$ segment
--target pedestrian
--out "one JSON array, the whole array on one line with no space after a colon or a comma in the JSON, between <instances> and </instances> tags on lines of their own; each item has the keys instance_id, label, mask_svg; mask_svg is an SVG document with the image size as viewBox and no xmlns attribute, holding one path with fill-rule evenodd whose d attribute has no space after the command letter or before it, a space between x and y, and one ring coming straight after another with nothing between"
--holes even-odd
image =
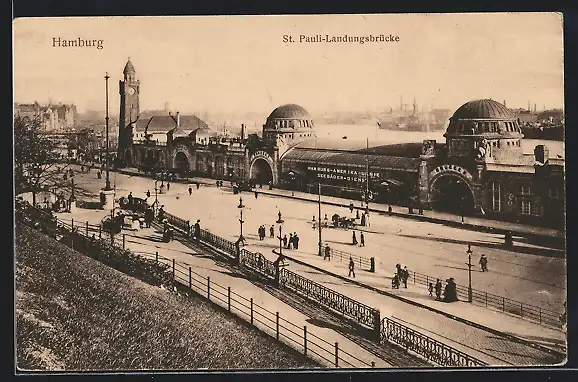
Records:
<instances>
[{"instance_id":1,"label":"pedestrian","mask_svg":"<svg viewBox=\"0 0 578 382\"><path fill-rule=\"evenodd\" d=\"M442 286L441 281L438 279L437 279L435 287L436 300L439 301L441 300L441 296Z\"/></svg>"},{"instance_id":2,"label":"pedestrian","mask_svg":"<svg viewBox=\"0 0 578 382\"><path fill-rule=\"evenodd\" d=\"M193 190L191 186L190 185L188 189L189 195L192 195L192 192Z\"/></svg>"},{"instance_id":3,"label":"pedestrian","mask_svg":"<svg viewBox=\"0 0 578 382\"><path fill-rule=\"evenodd\" d=\"M368 227L370 226L369 213L370 212L366 211L365 216L365 226L369 226Z\"/></svg>"},{"instance_id":4,"label":"pedestrian","mask_svg":"<svg viewBox=\"0 0 578 382\"><path fill-rule=\"evenodd\" d=\"M196 184L197 191L200 187L200 185L198 181Z\"/></svg>"},{"instance_id":5,"label":"pedestrian","mask_svg":"<svg viewBox=\"0 0 578 382\"><path fill-rule=\"evenodd\" d=\"M349 264L349 272L348 277L354 276L352 277L355 278L354 266L355 266L351 256L350 255Z\"/></svg>"},{"instance_id":6,"label":"pedestrian","mask_svg":"<svg viewBox=\"0 0 578 382\"><path fill-rule=\"evenodd\" d=\"M326 242L324 253L324 260L328 259L330 262L331 256L330 258L330 253L331 251L329 246Z\"/></svg>"},{"instance_id":7,"label":"pedestrian","mask_svg":"<svg viewBox=\"0 0 578 382\"><path fill-rule=\"evenodd\" d=\"M261 226L258 228L258 232L259 240L262 241L263 239L263 226Z\"/></svg>"},{"instance_id":8,"label":"pedestrian","mask_svg":"<svg viewBox=\"0 0 578 382\"><path fill-rule=\"evenodd\" d=\"M255 198L256 200L258 197L258 193L256 190L254 194Z\"/></svg>"},{"instance_id":9,"label":"pedestrian","mask_svg":"<svg viewBox=\"0 0 578 382\"><path fill-rule=\"evenodd\" d=\"M270 232L270 238L274 238L275 236L274 231L274 227L272 224L269 230Z\"/></svg>"},{"instance_id":10,"label":"pedestrian","mask_svg":"<svg viewBox=\"0 0 578 382\"><path fill-rule=\"evenodd\" d=\"M354 206L352 202L351 202L349 206L350 213L353 213Z\"/></svg>"},{"instance_id":11,"label":"pedestrian","mask_svg":"<svg viewBox=\"0 0 578 382\"><path fill-rule=\"evenodd\" d=\"M170 189L170 184L171 183L167 182L167 191L171 190Z\"/></svg>"},{"instance_id":12,"label":"pedestrian","mask_svg":"<svg viewBox=\"0 0 578 382\"><path fill-rule=\"evenodd\" d=\"M429 294L429 296L433 296L433 285L430 281L428 288Z\"/></svg>"},{"instance_id":13,"label":"pedestrian","mask_svg":"<svg viewBox=\"0 0 578 382\"><path fill-rule=\"evenodd\" d=\"M200 238L200 229L201 231L200 224L200 220L199 218L195 224L194 229L194 235L196 240L199 240Z\"/></svg>"},{"instance_id":14,"label":"pedestrian","mask_svg":"<svg viewBox=\"0 0 578 382\"><path fill-rule=\"evenodd\" d=\"M482 254L480 259L479 262L480 263L482 272L488 271L487 270L487 259L484 254Z\"/></svg>"},{"instance_id":15,"label":"pedestrian","mask_svg":"<svg viewBox=\"0 0 578 382\"><path fill-rule=\"evenodd\" d=\"M356 236L355 230L354 232L353 230L352 243L353 245L357 245L358 243Z\"/></svg>"},{"instance_id":16,"label":"pedestrian","mask_svg":"<svg viewBox=\"0 0 578 382\"><path fill-rule=\"evenodd\" d=\"M291 232L289 238L288 242L287 249L291 249L291 248L293 244L293 239L294 241L293 235Z\"/></svg>"},{"instance_id":17,"label":"pedestrian","mask_svg":"<svg viewBox=\"0 0 578 382\"><path fill-rule=\"evenodd\" d=\"M361 217L361 226L366 226L366 215L364 212Z\"/></svg>"},{"instance_id":18,"label":"pedestrian","mask_svg":"<svg viewBox=\"0 0 578 382\"><path fill-rule=\"evenodd\" d=\"M294 245L294 249L298 250L299 246L299 239L300 239L296 233L295 232L293 238L294 242L293 240Z\"/></svg>"},{"instance_id":19,"label":"pedestrian","mask_svg":"<svg viewBox=\"0 0 578 382\"><path fill-rule=\"evenodd\" d=\"M150 190L147 190L146 196L147 196L148 199L151 195Z\"/></svg>"},{"instance_id":20,"label":"pedestrian","mask_svg":"<svg viewBox=\"0 0 578 382\"><path fill-rule=\"evenodd\" d=\"M288 248L288 242L287 235L284 235L283 240L282 238L283 246L284 247Z\"/></svg>"},{"instance_id":21,"label":"pedestrian","mask_svg":"<svg viewBox=\"0 0 578 382\"><path fill-rule=\"evenodd\" d=\"M405 266L403 270L403 278L404 288L407 288L407 281L409 277L409 272L407 268L407 266Z\"/></svg>"},{"instance_id":22,"label":"pedestrian","mask_svg":"<svg viewBox=\"0 0 578 382\"><path fill-rule=\"evenodd\" d=\"M360 246L362 247L366 246L365 245L364 235L362 231L360 234Z\"/></svg>"},{"instance_id":23,"label":"pedestrian","mask_svg":"<svg viewBox=\"0 0 578 382\"><path fill-rule=\"evenodd\" d=\"M357 208L356 213L356 219L360 219L359 211Z\"/></svg>"},{"instance_id":24,"label":"pedestrian","mask_svg":"<svg viewBox=\"0 0 578 382\"><path fill-rule=\"evenodd\" d=\"M129 205L132 205L133 200L133 196L131 191L128 196L128 199Z\"/></svg>"}]
</instances>

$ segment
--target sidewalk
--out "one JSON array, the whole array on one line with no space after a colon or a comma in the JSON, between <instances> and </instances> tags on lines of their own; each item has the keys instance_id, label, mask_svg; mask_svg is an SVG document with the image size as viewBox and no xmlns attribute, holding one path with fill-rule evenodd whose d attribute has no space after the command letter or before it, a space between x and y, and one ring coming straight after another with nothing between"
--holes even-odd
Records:
<instances>
[{"instance_id":1,"label":"sidewalk","mask_svg":"<svg viewBox=\"0 0 578 382\"><path fill-rule=\"evenodd\" d=\"M340 359L350 364L355 368L366 368L374 361L376 368L382 368L403 367L399 365L394 365L379 358L358 344L352 341L333 329L329 323L318 323L318 319L304 314L273 296L249 280L233 272L210 256L195 251L176 240L166 243L162 242L162 234L151 228L134 232L128 231L123 231L126 235L126 248L136 253L142 253L151 256L158 252L160 256L170 259L174 258L176 263L188 267L205 278L210 277L211 283L216 283L226 288L231 286L231 291L247 299L253 298L254 303L272 312L279 312L281 324L286 327L291 326L295 333L283 328L281 333L290 339L281 337L285 343L299 351L303 351L303 341L298 330L293 325L302 329L306 325L310 350L320 353L326 358L333 359L334 344L338 342ZM74 214L59 214L59 218L65 220L75 219L82 228L81 222L98 223L103 215L103 211L80 211ZM414 364L402 365L406 367L428 367L428 362L417 359ZM316 356L312 357L328 367L333 367L333 364ZM271 335L271 330L257 325L262 330L268 331ZM312 343L322 344L324 351ZM416 357L406 357L411 359Z\"/></svg>"},{"instance_id":2,"label":"sidewalk","mask_svg":"<svg viewBox=\"0 0 578 382\"><path fill-rule=\"evenodd\" d=\"M414 214L409 214L407 208L399 206L392 205L392 216L408 218L416 220L442 224L446 224L472 230L495 233L504 233L511 230L512 234L547 237L564 241L565 237L565 233L558 230L509 222L505 222L475 217L464 217L464 221L462 224L460 216L442 212L426 210L423 211L423 215L419 215L416 208ZM282 197L318 203L318 195L297 191L293 191L276 188L272 190L264 187L254 189L259 193ZM321 200L322 204L331 205L348 208L351 202L357 207L361 207L359 201L348 199L321 195ZM216 180L207 178L194 177L187 182L190 183L198 182L201 184L216 187ZM370 203L370 211L378 213L388 213L388 206L383 204ZM118 169L119 173L134 176L144 176L144 174L139 172L133 168ZM180 183L188 183L184 181L177 181Z\"/></svg>"}]
</instances>

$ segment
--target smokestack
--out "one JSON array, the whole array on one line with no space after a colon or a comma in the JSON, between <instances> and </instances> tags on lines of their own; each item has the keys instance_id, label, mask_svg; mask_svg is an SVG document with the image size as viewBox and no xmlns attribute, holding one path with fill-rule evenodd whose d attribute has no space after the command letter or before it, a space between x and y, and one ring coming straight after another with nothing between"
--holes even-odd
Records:
<instances>
[{"instance_id":1,"label":"smokestack","mask_svg":"<svg viewBox=\"0 0 578 382\"><path fill-rule=\"evenodd\" d=\"M536 103L534 103L534 112L535 114L537 110L536 107Z\"/></svg>"},{"instance_id":2,"label":"smokestack","mask_svg":"<svg viewBox=\"0 0 578 382\"><path fill-rule=\"evenodd\" d=\"M241 141L243 141L244 140L245 126L243 123L241 126Z\"/></svg>"},{"instance_id":3,"label":"smokestack","mask_svg":"<svg viewBox=\"0 0 578 382\"><path fill-rule=\"evenodd\" d=\"M528 102L528 106L527 110L530 111L531 110L530 101L529 99Z\"/></svg>"},{"instance_id":4,"label":"smokestack","mask_svg":"<svg viewBox=\"0 0 578 382\"><path fill-rule=\"evenodd\" d=\"M178 110L176 114L177 120L177 127L180 127L180 114Z\"/></svg>"},{"instance_id":5,"label":"smokestack","mask_svg":"<svg viewBox=\"0 0 578 382\"><path fill-rule=\"evenodd\" d=\"M506 108L507 106L506 107L506 102L504 99L503 104Z\"/></svg>"}]
</instances>

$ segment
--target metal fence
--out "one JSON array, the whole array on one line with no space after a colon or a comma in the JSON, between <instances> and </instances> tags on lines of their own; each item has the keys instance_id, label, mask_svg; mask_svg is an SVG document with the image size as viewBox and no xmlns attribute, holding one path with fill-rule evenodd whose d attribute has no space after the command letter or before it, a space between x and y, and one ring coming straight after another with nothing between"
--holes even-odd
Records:
<instances>
[{"instance_id":1,"label":"metal fence","mask_svg":"<svg viewBox=\"0 0 578 382\"><path fill-rule=\"evenodd\" d=\"M381 325L381 340L391 342L399 345L406 349L424 357L429 361L445 367L479 367L488 366L488 364L480 360L470 356L458 350L440 342L430 337L388 318L383 318Z\"/></svg>"},{"instance_id":2,"label":"metal fence","mask_svg":"<svg viewBox=\"0 0 578 382\"><path fill-rule=\"evenodd\" d=\"M559 320L561 313L553 311L490 293L474 289L472 289L472 303L498 312L511 314L520 318L546 326L557 328L561 328L562 324ZM354 255L341 251L331 249L332 259L337 259L341 261L347 261L351 255L355 262L370 267L371 262L369 258ZM410 278L407 280L415 285L421 285L428 287L430 282L434 284L437 279L443 280L443 278L429 276L415 271L410 271ZM466 301L468 300L468 286L456 285L456 291L459 298Z\"/></svg>"},{"instance_id":3,"label":"metal fence","mask_svg":"<svg viewBox=\"0 0 578 382\"><path fill-rule=\"evenodd\" d=\"M349 261L350 256L354 263L361 268L365 268L370 269L371 267L371 262L370 258L368 258L361 256L353 255L349 253L336 249L330 248L330 255L332 260L338 260L341 262L345 261Z\"/></svg>"}]
</instances>

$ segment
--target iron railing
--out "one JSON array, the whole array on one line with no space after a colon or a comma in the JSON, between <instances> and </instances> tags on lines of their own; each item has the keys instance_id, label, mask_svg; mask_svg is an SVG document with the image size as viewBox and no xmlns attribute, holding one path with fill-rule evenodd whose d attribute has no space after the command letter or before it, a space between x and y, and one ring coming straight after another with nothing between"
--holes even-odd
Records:
<instances>
[{"instance_id":1,"label":"iron railing","mask_svg":"<svg viewBox=\"0 0 578 382\"><path fill-rule=\"evenodd\" d=\"M507 313L542 325L557 328L561 328L560 313L537 306L525 303L483 291L472 289L472 303L479 306L503 313ZM348 261L350 256L354 259L355 263L369 267L372 261L368 258L354 255L338 250L331 249L331 253L332 259L337 259L340 261ZM421 285L428 287L430 282L434 284L437 279L443 280L443 278L430 276L414 271L410 271L410 276L407 282L411 282L415 285ZM456 289L458 298L468 301L468 287L457 284Z\"/></svg>"},{"instance_id":2,"label":"iron railing","mask_svg":"<svg viewBox=\"0 0 578 382\"><path fill-rule=\"evenodd\" d=\"M479 367L488 366L488 364L436 340L428 336L418 332L400 323L388 318L384 318L381 323L381 340L391 342L400 346L425 358L429 361L445 367Z\"/></svg>"}]
</instances>

